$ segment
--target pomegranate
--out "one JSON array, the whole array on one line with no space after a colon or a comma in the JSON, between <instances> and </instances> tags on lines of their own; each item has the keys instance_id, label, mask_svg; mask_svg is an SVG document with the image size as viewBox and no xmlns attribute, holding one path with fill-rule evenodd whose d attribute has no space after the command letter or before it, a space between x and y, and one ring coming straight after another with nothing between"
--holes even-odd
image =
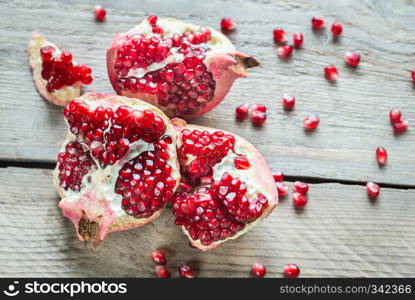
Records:
<instances>
[{"instance_id":1,"label":"pomegranate","mask_svg":"<svg viewBox=\"0 0 415 300\"><path fill-rule=\"evenodd\" d=\"M279 196L283 197L287 195L288 195L289 191L289 186L284 183L280 182L276 182L275 184L277 192Z\"/></svg>"},{"instance_id":2,"label":"pomegranate","mask_svg":"<svg viewBox=\"0 0 415 300\"><path fill-rule=\"evenodd\" d=\"M295 264L286 264L284 267L284 273L285 277L291 278L295 278L299 276L300 272L300 268Z\"/></svg>"},{"instance_id":3,"label":"pomegranate","mask_svg":"<svg viewBox=\"0 0 415 300\"><path fill-rule=\"evenodd\" d=\"M254 263L251 267L251 271L253 276L257 278L263 278L266 274L266 267L263 265L259 263Z\"/></svg>"},{"instance_id":4,"label":"pomegranate","mask_svg":"<svg viewBox=\"0 0 415 300\"><path fill-rule=\"evenodd\" d=\"M158 250L156 250L152 252L152 259L156 264L161 265L165 265L167 261L166 258L164 251Z\"/></svg>"},{"instance_id":5,"label":"pomegranate","mask_svg":"<svg viewBox=\"0 0 415 300\"><path fill-rule=\"evenodd\" d=\"M312 25L312 28L315 29L321 29L325 26L326 20L324 18L320 17L313 17L311 21Z\"/></svg>"},{"instance_id":6,"label":"pomegranate","mask_svg":"<svg viewBox=\"0 0 415 300\"><path fill-rule=\"evenodd\" d=\"M376 156L378 164L382 166L386 164L387 163L388 153L386 149L382 147L378 147L376 150Z\"/></svg>"},{"instance_id":7,"label":"pomegranate","mask_svg":"<svg viewBox=\"0 0 415 300\"><path fill-rule=\"evenodd\" d=\"M176 225L182 226L183 232L188 236L191 245L204 251L213 249L226 240L234 239L245 233L260 221L269 215L278 202L278 196L272 174L266 162L260 153L249 143L241 137L225 131L188 124L180 119L173 119L172 122L176 127L179 133L178 146L178 155L181 168L182 180L185 184L187 190L178 189L173 200L173 207ZM186 186L192 186L189 190Z\"/></svg>"},{"instance_id":8,"label":"pomegranate","mask_svg":"<svg viewBox=\"0 0 415 300\"><path fill-rule=\"evenodd\" d=\"M305 130L315 130L318 126L320 122L320 118L316 115L314 114L313 114L306 116L303 120L303 126Z\"/></svg>"},{"instance_id":9,"label":"pomegranate","mask_svg":"<svg viewBox=\"0 0 415 300\"><path fill-rule=\"evenodd\" d=\"M278 47L277 51L278 55L279 56L283 58L287 58L291 57L293 50L293 46L289 45L284 45L279 47Z\"/></svg>"},{"instance_id":10,"label":"pomegranate","mask_svg":"<svg viewBox=\"0 0 415 300\"><path fill-rule=\"evenodd\" d=\"M286 35L285 31L281 28L277 28L273 30L273 34L274 42L277 43L285 43L286 41Z\"/></svg>"},{"instance_id":11,"label":"pomegranate","mask_svg":"<svg viewBox=\"0 0 415 300\"><path fill-rule=\"evenodd\" d=\"M293 37L293 43L295 48L300 48L302 46L304 38L302 33L300 32L294 32Z\"/></svg>"},{"instance_id":12,"label":"pomegranate","mask_svg":"<svg viewBox=\"0 0 415 300\"><path fill-rule=\"evenodd\" d=\"M155 105L165 112L169 117L178 116L185 119L192 119L200 116L211 110L222 101L236 78L247 77L247 68L258 66L258 62L254 59L236 51L234 46L226 36L212 28L196 26L171 18L159 18L155 16L151 16L126 33L117 34L107 51L107 66L109 78L113 87L118 94L144 100Z\"/></svg>"},{"instance_id":13,"label":"pomegranate","mask_svg":"<svg viewBox=\"0 0 415 300\"><path fill-rule=\"evenodd\" d=\"M332 24L331 31L334 36L340 36L342 34L343 28L342 24L339 22L335 22Z\"/></svg>"},{"instance_id":14,"label":"pomegranate","mask_svg":"<svg viewBox=\"0 0 415 300\"><path fill-rule=\"evenodd\" d=\"M325 76L327 80L332 82L336 81L339 76L338 72L336 67L332 65L330 65L324 68Z\"/></svg>"},{"instance_id":15,"label":"pomegranate","mask_svg":"<svg viewBox=\"0 0 415 300\"><path fill-rule=\"evenodd\" d=\"M391 124L395 124L401 122L402 114L400 110L395 108L389 112L389 115Z\"/></svg>"},{"instance_id":16,"label":"pomegranate","mask_svg":"<svg viewBox=\"0 0 415 300\"><path fill-rule=\"evenodd\" d=\"M301 208L307 205L308 200L306 195L302 193L296 192L295 191L292 195L293 206L294 205L296 207Z\"/></svg>"},{"instance_id":17,"label":"pomegranate","mask_svg":"<svg viewBox=\"0 0 415 300\"><path fill-rule=\"evenodd\" d=\"M195 278L195 274L193 270L192 266L184 264L183 264L179 266L178 269L180 276L184 278Z\"/></svg>"},{"instance_id":18,"label":"pomegranate","mask_svg":"<svg viewBox=\"0 0 415 300\"><path fill-rule=\"evenodd\" d=\"M222 31L231 31L235 29L236 28L236 24L233 18L229 17L225 17L227 18L223 18L220 23Z\"/></svg>"},{"instance_id":19,"label":"pomegranate","mask_svg":"<svg viewBox=\"0 0 415 300\"><path fill-rule=\"evenodd\" d=\"M345 59L345 62L352 67L357 67L360 62L361 57L360 54L351 52L347 52L344 59Z\"/></svg>"},{"instance_id":20,"label":"pomegranate","mask_svg":"<svg viewBox=\"0 0 415 300\"><path fill-rule=\"evenodd\" d=\"M411 77L413 82L415 83L415 71L411 71Z\"/></svg>"},{"instance_id":21,"label":"pomegranate","mask_svg":"<svg viewBox=\"0 0 415 300\"><path fill-rule=\"evenodd\" d=\"M250 106L249 104L241 104L243 105L239 105L235 110L235 115L237 119L241 121L245 120L248 115L248 110Z\"/></svg>"},{"instance_id":22,"label":"pomegranate","mask_svg":"<svg viewBox=\"0 0 415 300\"><path fill-rule=\"evenodd\" d=\"M29 61L33 74L34 81L37 89L42 96L47 100L57 105L63 106L67 105L69 101L80 96L81 88L81 84L89 84L92 82L91 69L85 65L78 65L72 59L72 54L61 50L53 44L48 41L37 32L33 32L28 45Z\"/></svg>"},{"instance_id":23,"label":"pomegranate","mask_svg":"<svg viewBox=\"0 0 415 300\"><path fill-rule=\"evenodd\" d=\"M162 265L157 265L159 266L156 266L155 270L157 277L162 278L170 278L171 276L171 275L170 271L166 267Z\"/></svg>"},{"instance_id":24,"label":"pomegranate","mask_svg":"<svg viewBox=\"0 0 415 300\"><path fill-rule=\"evenodd\" d=\"M63 112L69 131L58 156L57 165L53 173L55 186L62 199L59 204L64 216L71 220L80 239L84 241L91 241L93 247L110 232L126 230L141 226L152 221L158 217L165 206L172 198L180 179L180 174L176 151L177 133L165 115L158 109L145 102L114 95L93 93L88 93L70 102Z\"/></svg>"},{"instance_id":25,"label":"pomegranate","mask_svg":"<svg viewBox=\"0 0 415 300\"><path fill-rule=\"evenodd\" d=\"M105 20L106 12L105 8L103 6L99 5L95 5L94 8L95 19L98 21L102 21L101 22Z\"/></svg>"},{"instance_id":26,"label":"pomegranate","mask_svg":"<svg viewBox=\"0 0 415 300\"><path fill-rule=\"evenodd\" d=\"M308 193L309 187L307 183L299 181L295 181L293 186L293 190L298 193L305 195Z\"/></svg>"},{"instance_id":27,"label":"pomegranate","mask_svg":"<svg viewBox=\"0 0 415 300\"><path fill-rule=\"evenodd\" d=\"M251 122L255 125L258 126L262 126L265 122L267 117L266 113L267 111L267 107L261 104L253 104L250 108L249 110Z\"/></svg>"},{"instance_id":28,"label":"pomegranate","mask_svg":"<svg viewBox=\"0 0 415 300\"><path fill-rule=\"evenodd\" d=\"M280 171L276 171L278 172L274 172L273 175L274 180L277 184L277 182L282 182L284 178L284 174Z\"/></svg>"},{"instance_id":29,"label":"pomegranate","mask_svg":"<svg viewBox=\"0 0 415 300\"><path fill-rule=\"evenodd\" d=\"M294 109L295 105L295 97L290 95L284 94L282 101L283 105L285 110L290 110Z\"/></svg>"},{"instance_id":30,"label":"pomegranate","mask_svg":"<svg viewBox=\"0 0 415 300\"><path fill-rule=\"evenodd\" d=\"M366 186L367 193L369 197L370 198L375 199L379 196L380 192L380 188L379 185L373 182L368 182Z\"/></svg>"}]
</instances>

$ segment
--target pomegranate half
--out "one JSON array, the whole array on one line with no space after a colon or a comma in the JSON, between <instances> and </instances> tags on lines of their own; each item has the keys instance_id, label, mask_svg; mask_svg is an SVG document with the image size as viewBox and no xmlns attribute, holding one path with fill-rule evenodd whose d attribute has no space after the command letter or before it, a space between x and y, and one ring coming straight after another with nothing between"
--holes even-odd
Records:
<instances>
[{"instance_id":1,"label":"pomegranate half","mask_svg":"<svg viewBox=\"0 0 415 300\"><path fill-rule=\"evenodd\" d=\"M226 36L212 28L193 25L171 18L159 18L155 16L150 16L128 32L117 34L107 51L107 68L110 81L115 91L119 94L144 100L160 108L170 117L176 116L186 119L192 119L200 116L211 110L223 100L236 78L247 77L247 68L258 66L258 62L253 58L238 52Z\"/></svg>"},{"instance_id":2,"label":"pomegranate half","mask_svg":"<svg viewBox=\"0 0 415 300\"><path fill-rule=\"evenodd\" d=\"M59 206L66 217L71 220L80 239L84 241L90 241L94 246L110 232L126 230L141 226L154 220L160 215L167 202L171 201L180 179L180 174L176 151L177 133L167 117L157 108L145 102L114 95L94 93L87 93L71 102L64 110L65 121L70 129L59 153L57 165L53 173L54 182L61 199Z\"/></svg>"}]
</instances>

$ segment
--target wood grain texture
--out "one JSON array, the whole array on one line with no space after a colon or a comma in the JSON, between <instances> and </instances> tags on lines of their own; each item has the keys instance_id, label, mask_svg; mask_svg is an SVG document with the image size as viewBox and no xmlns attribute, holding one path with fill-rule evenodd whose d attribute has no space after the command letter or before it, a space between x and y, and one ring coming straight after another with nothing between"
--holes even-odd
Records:
<instances>
[{"instance_id":1,"label":"wood grain texture","mask_svg":"<svg viewBox=\"0 0 415 300\"><path fill-rule=\"evenodd\" d=\"M152 250L159 248L168 249L168 265L176 278L175 266L188 262L195 266L199 277L248 277L251 263L258 261L264 263L268 270L268 277L281 277L281 271L285 263L297 263L301 266L302 277L384 277L415 276L415 206L413 191L383 188L377 202L368 201L364 186L333 184L316 184L310 186L310 203L303 211L297 211L292 207L290 199L284 199L270 217L239 239L225 243L217 249L204 253L189 247L179 228L174 225L171 209L166 209L161 218L144 227L124 232L110 234L96 251L86 250L76 237L72 224L62 216L57 206L58 198L52 187L51 170L6 168L0 170L0 258L0 276L68 277L73 276L134 277L154 277L154 265L150 257Z\"/></svg>"},{"instance_id":2,"label":"wood grain texture","mask_svg":"<svg viewBox=\"0 0 415 300\"><path fill-rule=\"evenodd\" d=\"M94 71L94 83L85 90L91 91L112 92L106 73L105 51L115 33L127 30L151 12L164 16L173 16L191 22L217 27L222 16L232 15L237 21L237 31L229 36L241 51L255 55L263 66L251 71L248 79L238 81L222 104L213 111L198 120L198 124L218 127L240 134L255 144L268 160L273 170L281 170L289 175L365 182L369 180L385 183L415 186L415 130L400 136L394 136L388 120L388 111L393 107L400 107L409 121L415 124L414 87L410 81L409 70L415 68L413 59L415 6L412 1L307 1L303 0L255 1L230 1L214 0L206 2L185 0L175 1L99 1L108 7L107 22L94 23L91 9L95 1L0 1L0 91L0 160L36 161L47 162L54 161L65 133L61 110L41 99L32 83L25 46L34 28L61 47L72 51L77 61L91 65ZM271 32L275 26L282 26L287 32L302 31L305 37L304 49L295 51L293 58L288 61L278 59ZM239 123L234 121L234 109L239 103L258 102L269 106L268 119L263 129L254 129L249 122ZM333 41L329 29L321 32L312 32L309 21L313 15L326 16L329 25L336 19L344 24L344 35L337 41ZM300 122L308 113L318 113L322 121L317 131L311 134L304 133ZM350 50L362 53L362 64L355 70L344 66L343 55ZM323 78L323 66L334 63L340 71L340 80L335 84L330 84ZM380 170L375 161L375 148L381 145L390 151L389 165ZM297 107L291 114L282 110L280 100L285 92L297 96Z\"/></svg>"}]
</instances>

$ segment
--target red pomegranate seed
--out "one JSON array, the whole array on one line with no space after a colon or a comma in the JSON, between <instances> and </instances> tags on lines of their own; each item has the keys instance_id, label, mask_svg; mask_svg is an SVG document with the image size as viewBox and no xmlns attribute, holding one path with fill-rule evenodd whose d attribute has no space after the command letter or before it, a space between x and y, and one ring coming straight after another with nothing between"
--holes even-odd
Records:
<instances>
[{"instance_id":1,"label":"red pomegranate seed","mask_svg":"<svg viewBox=\"0 0 415 300\"><path fill-rule=\"evenodd\" d=\"M326 20L324 18L320 17L313 17L311 21L312 25L313 28L316 29L320 29L324 27L326 22Z\"/></svg>"},{"instance_id":2,"label":"red pomegranate seed","mask_svg":"<svg viewBox=\"0 0 415 300\"><path fill-rule=\"evenodd\" d=\"M237 156L234 160L234 164L235 168L239 169L240 170L246 170L250 168L250 163L247 157L245 156Z\"/></svg>"},{"instance_id":3,"label":"red pomegranate seed","mask_svg":"<svg viewBox=\"0 0 415 300\"><path fill-rule=\"evenodd\" d=\"M295 98L296 97L285 94L283 97L282 102L285 110L292 110L294 108L295 104Z\"/></svg>"},{"instance_id":4,"label":"red pomegranate seed","mask_svg":"<svg viewBox=\"0 0 415 300\"><path fill-rule=\"evenodd\" d=\"M289 45L285 45L278 47L277 51L279 56L282 57L287 58L291 56L293 51L293 46Z\"/></svg>"},{"instance_id":5,"label":"red pomegranate seed","mask_svg":"<svg viewBox=\"0 0 415 300\"><path fill-rule=\"evenodd\" d=\"M303 207L307 205L308 200L306 196L300 193L296 192L295 191L292 195L293 205L296 207Z\"/></svg>"},{"instance_id":6,"label":"red pomegranate seed","mask_svg":"<svg viewBox=\"0 0 415 300\"><path fill-rule=\"evenodd\" d=\"M159 18L155 15L149 15L147 18L148 23L152 26L156 26L158 19Z\"/></svg>"},{"instance_id":7,"label":"red pomegranate seed","mask_svg":"<svg viewBox=\"0 0 415 300\"><path fill-rule=\"evenodd\" d=\"M320 122L320 120L318 116L313 114L312 115L306 116L303 121L303 127L307 130L313 130L317 128Z\"/></svg>"},{"instance_id":8,"label":"red pomegranate seed","mask_svg":"<svg viewBox=\"0 0 415 300\"><path fill-rule=\"evenodd\" d=\"M284 176L282 172L278 171L278 172L273 173L273 177L275 182L282 182L284 178Z\"/></svg>"},{"instance_id":9,"label":"red pomegranate seed","mask_svg":"<svg viewBox=\"0 0 415 300\"><path fill-rule=\"evenodd\" d=\"M285 277L291 278L295 278L299 276L300 272L298 265L294 264L286 264L284 267L284 273Z\"/></svg>"},{"instance_id":10,"label":"red pomegranate seed","mask_svg":"<svg viewBox=\"0 0 415 300\"><path fill-rule=\"evenodd\" d=\"M324 68L324 70L326 79L330 81L336 81L339 75L337 70L335 66L331 65L330 65Z\"/></svg>"},{"instance_id":11,"label":"red pomegranate seed","mask_svg":"<svg viewBox=\"0 0 415 300\"><path fill-rule=\"evenodd\" d=\"M293 186L293 190L298 193L305 195L308 193L309 187L307 183L299 181L295 181Z\"/></svg>"},{"instance_id":12,"label":"red pomegranate seed","mask_svg":"<svg viewBox=\"0 0 415 300\"><path fill-rule=\"evenodd\" d=\"M220 23L221 29L225 31L231 31L235 29L236 28L236 24L233 18L229 17L225 17L227 18L223 18Z\"/></svg>"},{"instance_id":13,"label":"red pomegranate seed","mask_svg":"<svg viewBox=\"0 0 415 300\"><path fill-rule=\"evenodd\" d=\"M398 109L393 109L389 112L390 122L393 124L401 122L401 111Z\"/></svg>"},{"instance_id":14,"label":"red pomegranate seed","mask_svg":"<svg viewBox=\"0 0 415 300\"><path fill-rule=\"evenodd\" d=\"M411 74L412 80L415 84L415 71L412 71Z\"/></svg>"},{"instance_id":15,"label":"red pomegranate seed","mask_svg":"<svg viewBox=\"0 0 415 300\"><path fill-rule=\"evenodd\" d=\"M248 114L249 104L244 104L240 105L236 108L235 113L237 119L243 121L241 120L245 120Z\"/></svg>"},{"instance_id":16,"label":"red pomegranate seed","mask_svg":"<svg viewBox=\"0 0 415 300\"><path fill-rule=\"evenodd\" d=\"M261 126L263 125L266 120L266 111L262 111L261 109L253 109L251 112L251 118L250 116L251 121L254 125Z\"/></svg>"},{"instance_id":17,"label":"red pomegranate seed","mask_svg":"<svg viewBox=\"0 0 415 300\"><path fill-rule=\"evenodd\" d=\"M342 34L343 27L341 23L337 22L335 22L332 24L331 31L334 36L338 36Z\"/></svg>"},{"instance_id":18,"label":"red pomegranate seed","mask_svg":"<svg viewBox=\"0 0 415 300\"><path fill-rule=\"evenodd\" d=\"M170 272L165 266L162 266L158 265L160 266L156 266L155 271L156 269L156 275L160 278L169 278L171 277L171 273Z\"/></svg>"},{"instance_id":19,"label":"red pomegranate seed","mask_svg":"<svg viewBox=\"0 0 415 300\"><path fill-rule=\"evenodd\" d=\"M293 37L293 41L294 47L299 48L300 48L303 43L303 34L300 32L294 32Z\"/></svg>"},{"instance_id":20,"label":"red pomegranate seed","mask_svg":"<svg viewBox=\"0 0 415 300\"><path fill-rule=\"evenodd\" d=\"M353 67L357 67L360 62L360 54L349 52L347 54L346 52L345 59L344 57L346 63L351 66Z\"/></svg>"},{"instance_id":21,"label":"red pomegranate seed","mask_svg":"<svg viewBox=\"0 0 415 300\"><path fill-rule=\"evenodd\" d=\"M287 186L286 184L279 182L277 182L276 185L277 191L279 196L286 196L288 194L289 190L288 184Z\"/></svg>"},{"instance_id":22,"label":"red pomegranate seed","mask_svg":"<svg viewBox=\"0 0 415 300\"><path fill-rule=\"evenodd\" d=\"M388 154L386 149L382 147L378 147L376 150L376 154L377 160L380 165L384 165L388 162L387 161Z\"/></svg>"},{"instance_id":23,"label":"red pomegranate seed","mask_svg":"<svg viewBox=\"0 0 415 300\"><path fill-rule=\"evenodd\" d=\"M397 133L401 133L405 132L408 128L409 126L409 122L406 120L402 120L398 122L393 124L394 131Z\"/></svg>"},{"instance_id":24,"label":"red pomegranate seed","mask_svg":"<svg viewBox=\"0 0 415 300\"><path fill-rule=\"evenodd\" d=\"M195 275L191 266L189 265L183 264L178 267L178 268L180 276L186 278L194 278L195 276Z\"/></svg>"},{"instance_id":25,"label":"red pomegranate seed","mask_svg":"<svg viewBox=\"0 0 415 300\"><path fill-rule=\"evenodd\" d=\"M94 10L96 20L101 21L103 21L105 18L106 14L106 10L100 5L95 5Z\"/></svg>"},{"instance_id":26,"label":"red pomegranate seed","mask_svg":"<svg viewBox=\"0 0 415 300\"><path fill-rule=\"evenodd\" d=\"M286 34L284 30L280 28L277 28L273 30L273 37L275 42L278 43L285 43L286 41Z\"/></svg>"},{"instance_id":27,"label":"red pomegranate seed","mask_svg":"<svg viewBox=\"0 0 415 300\"><path fill-rule=\"evenodd\" d=\"M376 198L379 196L380 190L379 185L376 185L378 184L372 182L368 182L366 186L368 196L371 198L375 199Z\"/></svg>"},{"instance_id":28,"label":"red pomegranate seed","mask_svg":"<svg viewBox=\"0 0 415 300\"><path fill-rule=\"evenodd\" d=\"M254 277L255 276L257 278L263 278L266 274L266 269L263 265L258 263L254 263L251 267L251 271Z\"/></svg>"},{"instance_id":29,"label":"red pomegranate seed","mask_svg":"<svg viewBox=\"0 0 415 300\"><path fill-rule=\"evenodd\" d=\"M159 250L156 250L152 252L152 259L156 264L160 265L164 265L166 264L166 260L165 253L163 251Z\"/></svg>"}]
</instances>

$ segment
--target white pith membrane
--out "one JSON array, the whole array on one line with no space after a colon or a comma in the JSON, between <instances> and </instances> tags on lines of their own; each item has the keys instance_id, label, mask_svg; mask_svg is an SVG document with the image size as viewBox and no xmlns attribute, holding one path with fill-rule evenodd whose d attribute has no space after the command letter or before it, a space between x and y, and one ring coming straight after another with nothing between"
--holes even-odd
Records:
<instances>
[{"instance_id":1,"label":"white pith membrane","mask_svg":"<svg viewBox=\"0 0 415 300\"><path fill-rule=\"evenodd\" d=\"M62 210L64 215L72 221L77 230L78 235L81 240L83 239L78 232L78 223L84 211L91 222L97 222L100 227L100 240L104 239L106 234L113 231L121 231L137 227L143 225L152 221L158 217L163 209L163 207L147 218L138 218L128 215L121 206L122 195L115 193L115 188L120 169L129 161L140 155L142 152L154 150L154 144L139 140L130 144L128 152L114 164L101 167L99 160L92 156L90 146L82 142L68 129L68 135L59 152L65 152L65 146L72 141L77 141L89 150L91 159L95 162L88 174L83 176L80 191L76 192L69 188L66 190L60 186L59 171L59 162L53 172L53 180L61 199L59 206ZM168 147L169 158L167 162L172 168L171 177L176 180L176 185L173 190L173 193L177 187L180 177L180 172L178 167L176 151L176 131L170 124L169 119L158 109L145 102L130 99L125 97L112 95L87 93L77 99L82 100L88 104L92 110L99 106L106 108L109 107L115 112L118 107L122 105L128 105L134 110L149 110L162 118L166 126L166 132L160 137L169 136L173 142ZM111 121L107 128L104 132L104 136L111 126ZM65 120L69 128L67 120Z\"/></svg>"},{"instance_id":2,"label":"white pith membrane","mask_svg":"<svg viewBox=\"0 0 415 300\"><path fill-rule=\"evenodd\" d=\"M81 82L77 82L70 86L63 86L62 88L51 93L46 90L47 81L41 77L42 67L42 61L40 53L40 48L47 46L51 46L56 50L53 54L53 58L57 58L61 55L61 50L55 45L47 40L37 32L33 32L30 40L28 45L29 61L33 74L36 86L40 94L49 101L57 105L63 106L69 103L69 101L80 96ZM73 62L74 66L76 63L74 60Z\"/></svg>"}]
</instances>

